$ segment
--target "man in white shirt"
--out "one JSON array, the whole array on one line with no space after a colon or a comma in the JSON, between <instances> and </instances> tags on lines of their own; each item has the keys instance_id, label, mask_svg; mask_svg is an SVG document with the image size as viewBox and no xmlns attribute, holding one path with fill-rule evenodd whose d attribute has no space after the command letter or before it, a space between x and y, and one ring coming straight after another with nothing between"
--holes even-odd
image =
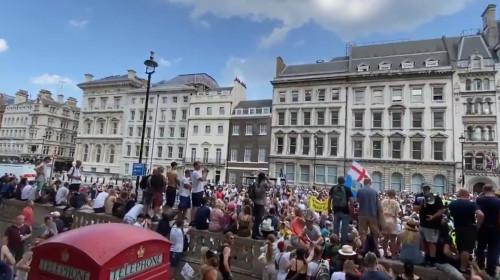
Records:
<instances>
[{"instance_id":1,"label":"man in white shirt","mask_svg":"<svg viewBox=\"0 0 500 280\"><path fill-rule=\"evenodd\" d=\"M105 191L103 191L99 193L95 199L92 207L95 213L104 213L105 211L105 201L109 194Z\"/></svg>"},{"instance_id":2,"label":"man in white shirt","mask_svg":"<svg viewBox=\"0 0 500 280\"><path fill-rule=\"evenodd\" d=\"M171 277L168 279L174 279L175 271L179 265L179 263L182 257L184 246L184 237L191 228L192 227L184 228L184 220L182 217L178 217L175 223L170 232L170 237L169 241L171 242L170 255Z\"/></svg>"},{"instance_id":3,"label":"man in white shirt","mask_svg":"<svg viewBox=\"0 0 500 280\"><path fill-rule=\"evenodd\" d=\"M206 182L206 178L208 173L208 169L201 170L201 166L200 162L196 161L193 165L194 169L191 173L192 195L192 202L191 221L194 221L196 210L203 204L203 200L204 182Z\"/></svg>"},{"instance_id":4,"label":"man in white shirt","mask_svg":"<svg viewBox=\"0 0 500 280\"><path fill-rule=\"evenodd\" d=\"M47 156L42 160L44 161L34 168L36 172L36 177L35 179L38 190L41 191L47 183L47 174L48 168L50 171L50 164L52 160L51 158Z\"/></svg>"},{"instance_id":5,"label":"man in white shirt","mask_svg":"<svg viewBox=\"0 0 500 280\"><path fill-rule=\"evenodd\" d=\"M38 191L37 187L30 184L31 187L28 192L28 200L30 200L35 201L38 197L39 192Z\"/></svg>"},{"instance_id":6,"label":"man in white shirt","mask_svg":"<svg viewBox=\"0 0 500 280\"><path fill-rule=\"evenodd\" d=\"M67 174L68 175L69 183L69 190L73 192L74 192L78 191L81 185L81 170L82 162L79 160L77 160L75 165L71 167Z\"/></svg>"},{"instance_id":7,"label":"man in white shirt","mask_svg":"<svg viewBox=\"0 0 500 280\"><path fill-rule=\"evenodd\" d=\"M58 206L64 205L68 205L67 200L68 202L68 197L70 190L69 192L68 186L67 188L68 183L63 184L65 185L60 186L56 193L55 200L55 205Z\"/></svg>"},{"instance_id":8,"label":"man in white shirt","mask_svg":"<svg viewBox=\"0 0 500 280\"><path fill-rule=\"evenodd\" d=\"M28 201L29 199L29 195L30 191L33 187L32 185L28 184L22 189L21 194L21 200L24 201Z\"/></svg>"},{"instance_id":9,"label":"man in white shirt","mask_svg":"<svg viewBox=\"0 0 500 280\"><path fill-rule=\"evenodd\" d=\"M144 206L141 204L135 204L125 215L123 221L128 224L133 225L135 224L139 215L142 214Z\"/></svg>"},{"instance_id":10,"label":"man in white shirt","mask_svg":"<svg viewBox=\"0 0 500 280\"><path fill-rule=\"evenodd\" d=\"M187 210L192 207L191 206L191 191L192 187L189 181L190 174L189 170L185 170L184 175L180 180L180 181L179 203L178 208L181 212L182 217L185 218Z\"/></svg>"}]
</instances>

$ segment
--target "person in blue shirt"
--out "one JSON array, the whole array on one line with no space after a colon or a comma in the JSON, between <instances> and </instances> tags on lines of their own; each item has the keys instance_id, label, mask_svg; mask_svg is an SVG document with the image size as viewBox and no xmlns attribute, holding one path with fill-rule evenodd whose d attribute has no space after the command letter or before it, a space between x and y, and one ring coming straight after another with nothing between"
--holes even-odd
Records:
<instances>
[{"instance_id":1,"label":"person in blue shirt","mask_svg":"<svg viewBox=\"0 0 500 280\"><path fill-rule=\"evenodd\" d=\"M208 220L210 216L210 209L207 205L206 207L207 200L205 198L201 200L201 205L197 210L195 214L194 221L195 228L198 230L206 230L210 227L209 226Z\"/></svg>"}]
</instances>

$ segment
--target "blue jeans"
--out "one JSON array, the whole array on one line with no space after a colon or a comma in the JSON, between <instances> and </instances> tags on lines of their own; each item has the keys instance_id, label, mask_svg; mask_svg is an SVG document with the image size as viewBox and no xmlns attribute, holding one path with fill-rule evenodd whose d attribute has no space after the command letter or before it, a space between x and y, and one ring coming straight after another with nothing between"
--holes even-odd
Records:
<instances>
[{"instance_id":1,"label":"blue jeans","mask_svg":"<svg viewBox=\"0 0 500 280\"><path fill-rule=\"evenodd\" d=\"M343 244L347 244L348 242L349 225L350 221L350 216L347 214L340 212L336 212L338 213L334 213L334 219L333 224L334 228L333 229L334 233L338 236L340 230L340 236L342 245ZM342 228L340 228L340 227L342 223Z\"/></svg>"}]
</instances>

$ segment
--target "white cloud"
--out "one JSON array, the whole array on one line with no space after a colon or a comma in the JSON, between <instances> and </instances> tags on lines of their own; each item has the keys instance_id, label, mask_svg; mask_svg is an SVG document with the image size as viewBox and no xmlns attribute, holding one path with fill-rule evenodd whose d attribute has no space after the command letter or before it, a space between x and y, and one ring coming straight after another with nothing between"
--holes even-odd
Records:
<instances>
[{"instance_id":1,"label":"white cloud","mask_svg":"<svg viewBox=\"0 0 500 280\"><path fill-rule=\"evenodd\" d=\"M259 88L270 85L269 82L274 76L275 62L275 58L254 57L248 58L230 57L226 62L222 75L222 80L220 84L223 86L232 84L235 77L236 77L245 82L250 89L255 87ZM268 94L268 92L263 94Z\"/></svg>"},{"instance_id":2,"label":"white cloud","mask_svg":"<svg viewBox=\"0 0 500 280\"><path fill-rule=\"evenodd\" d=\"M212 26L211 25L207 20L201 20L200 22L201 26L202 26L207 29L208 29Z\"/></svg>"},{"instance_id":3,"label":"white cloud","mask_svg":"<svg viewBox=\"0 0 500 280\"><path fill-rule=\"evenodd\" d=\"M60 86L62 82L63 87L64 86L76 87L76 82L74 81L70 78L57 75L44 74L39 76L33 77L30 79L33 84L45 86L53 86L55 85Z\"/></svg>"},{"instance_id":4,"label":"white cloud","mask_svg":"<svg viewBox=\"0 0 500 280\"><path fill-rule=\"evenodd\" d=\"M301 39L302 40L299 40L295 42L294 42L292 46L295 48L303 47L302 46L306 44L305 40Z\"/></svg>"},{"instance_id":5,"label":"white cloud","mask_svg":"<svg viewBox=\"0 0 500 280\"><path fill-rule=\"evenodd\" d=\"M72 26L78 28L83 28L88 24L88 20L78 20L72 19L71 21L70 19L68 23Z\"/></svg>"},{"instance_id":6,"label":"white cloud","mask_svg":"<svg viewBox=\"0 0 500 280\"><path fill-rule=\"evenodd\" d=\"M206 0L202 1L196 0L166 0L171 3L187 5L192 8L191 17L199 19L209 14L226 19L233 17L245 18L256 22L271 21L276 25L271 33L261 39L260 46L265 48L274 45L283 41L289 32L300 27L309 22L314 22L326 29L338 33L345 41L374 32L384 32L384 33L410 30L439 16L450 15L455 13L462 9L467 3L476 0L412 0L408 1L404 0Z\"/></svg>"},{"instance_id":7,"label":"white cloud","mask_svg":"<svg viewBox=\"0 0 500 280\"><path fill-rule=\"evenodd\" d=\"M158 63L160 66L167 67L181 63L183 61L183 57L179 57L171 60L167 60L163 58L160 58L158 61Z\"/></svg>"},{"instance_id":8,"label":"white cloud","mask_svg":"<svg viewBox=\"0 0 500 280\"><path fill-rule=\"evenodd\" d=\"M4 39L0 38L0 52L2 52L6 51L9 47L7 44L7 41Z\"/></svg>"}]
</instances>

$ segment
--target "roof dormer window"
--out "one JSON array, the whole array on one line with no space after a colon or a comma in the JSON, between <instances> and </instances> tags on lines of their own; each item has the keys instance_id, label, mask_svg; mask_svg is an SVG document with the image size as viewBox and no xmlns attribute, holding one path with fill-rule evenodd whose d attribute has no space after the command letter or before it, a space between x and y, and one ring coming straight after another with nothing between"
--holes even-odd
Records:
<instances>
[{"instance_id":1,"label":"roof dormer window","mask_svg":"<svg viewBox=\"0 0 500 280\"><path fill-rule=\"evenodd\" d=\"M483 57L480 55L476 54L471 56L471 62L470 62L472 70L473 69L482 69L483 65Z\"/></svg>"},{"instance_id":2,"label":"roof dormer window","mask_svg":"<svg viewBox=\"0 0 500 280\"><path fill-rule=\"evenodd\" d=\"M366 64L361 64L357 66L357 71L360 72L364 72L369 71L370 66Z\"/></svg>"},{"instance_id":3,"label":"roof dormer window","mask_svg":"<svg viewBox=\"0 0 500 280\"><path fill-rule=\"evenodd\" d=\"M413 69L414 67L414 65L415 63L411 61L407 60L406 60L402 62L401 65L402 69Z\"/></svg>"},{"instance_id":4,"label":"roof dormer window","mask_svg":"<svg viewBox=\"0 0 500 280\"><path fill-rule=\"evenodd\" d=\"M390 70L391 68L391 63L387 62L383 62L378 65L380 71L381 70Z\"/></svg>"},{"instance_id":5,"label":"roof dormer window","mask_svg":"<svg viewBox=\"0 0 500 280\"><path fill-rule=\"evenodd\" d=\"M429 59L425 61L425 67L435 67L439 66L439 61L433 58L429 58Z\"/></svg>"}]
</instances>

